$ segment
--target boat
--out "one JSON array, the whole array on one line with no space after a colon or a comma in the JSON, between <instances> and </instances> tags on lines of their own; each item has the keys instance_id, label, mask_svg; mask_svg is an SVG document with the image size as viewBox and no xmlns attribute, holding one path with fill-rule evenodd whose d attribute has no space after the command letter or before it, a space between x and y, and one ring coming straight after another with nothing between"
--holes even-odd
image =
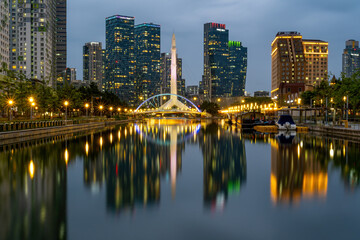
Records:
<instances>
[{"instance_id":1,"label":"boat","mask_svg":"<svg viewBox=\"0 0 360 240\"><path fill-rule=\"evenodd\" d=\"M279 131L296 131L296 125L291 115L280 115L280 117L276 124L278 127Z\"/></svg>"}]
</instances>

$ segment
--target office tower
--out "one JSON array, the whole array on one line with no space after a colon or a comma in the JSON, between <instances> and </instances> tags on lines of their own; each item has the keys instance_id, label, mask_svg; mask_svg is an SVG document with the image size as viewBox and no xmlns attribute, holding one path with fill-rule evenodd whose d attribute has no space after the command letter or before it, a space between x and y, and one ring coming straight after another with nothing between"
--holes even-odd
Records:
<instances>
[{"instance_id":1,"label":"office tower","mask_svg":"<svg viewBox=\"0 0 360 240\"><path fill-rule=\"evenodd\" d=\"M255 91L254 93L254 97L269 97L269 92L267 91Z\"/></svg>"},{"instance_id":2,"label":"office tower","mask_svg":"<svg viewBox=\"0 0 360 240\"><path fill-rule=\"evenodd\" d=\"M228 75L228 65L229 50L228 46L229 38L229 32L226 28L225 24L211 23L205 23L204 26L204 68L203 91L203 98L209 100L213 100L220 97L225 97L230 96L230 85Z\"/></svg>"},{"instance_id":3,"label":"office tower","mask_svg":"<svg viewBox=\"0 0 360 240\"><path fill-rule=\"evenodd\" d=\"M23 1L15 1L15 3L10 5L10 12L11 16L10 23L10 68L24 73L27 77L44 80L51 86L53 86L55 82L56 60L56 0L43 0L42 3L30 3Z\"/></svg>"},{"instance_id":4,"label":"office tower","mask_svg":"<svg viewBox=\"0 0 360 240\"><path fill-rule=\"evenodd\" d=\"M271 45L272 49L272 71L271 82L272 86L271 97L278 100L282 103L286 102L289 103L299 97L305 88L306 64L301 34L297 32L278 32L274 40Z\"/></svg>"},{"instance_id":5,"label":"office tower","mask_svg":"<svg viewBox=\"0 0 360 240\"><path fill-rule=\"evenodd\" d=\"M149 23L144 23L135 26L134 30L135 46L135 51L136 65L135 70L136 92L137 97L140 102L152 96L160 93L159 89L160 85L160 25Z\"/></svg>"},{"instance_id":6,"label":"office tower","mask_svg":"<svg viewBox=\"0 0 360 240\"><path fill-rule=\"evenodd\" d=\"M321 82L328 79L328 42L317 40L304 39L302 40L304 51L306 64L307 64L305 80L305 91L312 90L317 86L319 86Z\"/></svg>"},{"instance_id":7,"label":"office tower","mask_svg":"<svg viewBox=\"0 0 360 240\"><path fill-rule=\"evenodd\" d=\"M106 18L106 52L105 75L105 90L113 92L121 99L127 102L131 105L133 105L136 98L135 94L134 71L135 64L134 47L134 17L116 15Z\"/></svg>"},{"instance_id":8,"label":"office tower","mask_svg":"<svg viewBox=\"0 0 360 240\"><path fill-rule=\"evenodd\" d=\"M160 68L160 75L161 81L160 92L163 93L170 93L171 72L171 54L169 53L161 53ZM182 78L182 59L178 57L177 58L177 94L183 96L185 95L185 79Z\"/></svg>"},{"instance_id":9,"label":"office tower","mask_svg":"<svg viewBox=\"0 0 360 240\"><path fill-rule=\"evenodd\" d=\"M106 55L106 49L102 49L102 81L101 88L100 90L104 92L105 90L105 71Z\"/></svg>"},{"instance_id":10,"label":"office tower","mask_svg":"<svg viewBox=\"0 0 360 240\"><path fill-rule=\"evenodd\" d=\"M0 3L0 67L2 67L2 64L5 63L9 69L9 0L2 0Z\"/></svg>"},{"instance_id":11,"label":"office tower","mask_svg":"<svg viewBox=\"0 0 360 240\"><path fill-rule=\"evenodd\" d=\"M360 56L359 41L352 40L348 40L347 42L346 40L346 46L343 53L342 58L342 71L345 75L347 77L351 77L356 71L360 69Z\"/></svg>"},{"instance_id":12,"label":"office tower","mask_svg":"<svg viewBox=\"0 0 360 240\"><path fill-rule=\"evenodd\" d=\"M67 0L57 0L56 3L56 73L57 75L64 71L67 65L67 26L66 28L67 20L67 10L66 12L67 4Z\"/></svg>"},{"instance_id":13,"label":"office tower","mask_svg":"<svg viewBox=\"0 0 360 240\"><path fill-rule=\"evenodd\" d=\"M66 68L63 72L64 83L69 85L76 80L76 68Z\"/></svg>"},{"instance_id":14,"label":"office tower","mask_svg":"<svg viewBox=\"0 0 360 240\"><path fill-rule=\"evenodd\" d=\"M233 41L229 41L228 48L229 46L229 79L231 84L230 87L231 88L230 95L231 97L244 96L245 90L246 77L247 65L247 48L243 46L242 46L241 42Z\"/></svg>"},{"instance_id":15,"label":"office tower","mask_svg":"<svg viewBox=\"0 0 360 240\"><path fill-rule=\"evenodd\" d=\"M83 47L83 81L89 84L93 82L97 85L99 90L102 88L103 72L103 51L101 42L88 42L90 43L86 43Z\"/></svg>"}]
</instances>

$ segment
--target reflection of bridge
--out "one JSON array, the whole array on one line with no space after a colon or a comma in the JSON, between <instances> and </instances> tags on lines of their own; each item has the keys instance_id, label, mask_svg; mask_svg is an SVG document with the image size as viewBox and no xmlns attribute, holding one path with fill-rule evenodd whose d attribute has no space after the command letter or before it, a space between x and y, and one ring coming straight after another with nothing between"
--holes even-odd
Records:
<instances>
[{"instance_id":1,"label":"reflection of bridge","mask_svg":"<svg viewBox=\"0 0 360 240\"><path fill-rule=\"evenodd\" d=\"M195 114L202 114L201 110L192 102L188 99L182 96L177 94L167 93L162 93L164 94L160 94L150 97L140 104L134 112L136 114L163 113L161 114L170 113L174 113ZM165 107L161 106L161 99L167 96L174 97L178 97L186 102L188 106L187 107L184 103L184 108L175 107Z\"/></svg>"}]
</instances>

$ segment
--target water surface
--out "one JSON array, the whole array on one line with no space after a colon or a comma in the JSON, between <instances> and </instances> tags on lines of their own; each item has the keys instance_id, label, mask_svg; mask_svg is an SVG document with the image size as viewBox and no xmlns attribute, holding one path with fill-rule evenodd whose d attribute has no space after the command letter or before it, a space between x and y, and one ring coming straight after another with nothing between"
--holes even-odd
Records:
<instances>
[{"instance_id":1,"label":"water surface","mask_svg":"<svg viewBox=\"0 0 360 240\"><path fill-rule=\"evenodd\" d=\"M344 140L313 136L309 134L292 136L288 135L242 134L234 128L213 122L179 121L172 120L164 121L151 120L147 122L119 126L94 132L90 131L77 136L72 135L38 140L0 147L0 239L355 239L359 236L360 204L359 186L360 156L359 144Z\"/></svg>"}]
</instances>

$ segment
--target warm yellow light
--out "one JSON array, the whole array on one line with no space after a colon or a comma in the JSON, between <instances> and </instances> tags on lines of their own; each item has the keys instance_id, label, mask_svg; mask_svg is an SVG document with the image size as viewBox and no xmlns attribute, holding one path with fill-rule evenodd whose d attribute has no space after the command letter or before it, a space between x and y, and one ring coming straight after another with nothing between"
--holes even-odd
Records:
<instances>
[{"instance_id":1,"label":"warm yellow light","mask_svg":"<svg viewBox=\"0 0 360 240\"><path fill-rule=\"evenodd\" d=\"M67 102L66 100L64 103L65 106L68 106L69 104L68 100Z\"/></svg>"},{"instance_id":2,"label":"warm yellow light","mask_svg":"<svg viewBox=\"0 0 360 240\"><path fill-rule=\"evenodd\" d=\"M166 96L163 96L163 99L166 100Z\"/></svg>"},{"instance_id":3,"label":"warm yellow light","mask_svg":"<svg viewBox=\"0 0 360 240\"><path fill-rule=\"evenodd\" d=\"M66 148L65 151L64 155L66 166L68 164L69 156L68 150Z\"/></svg>"},{"instance_id":4,"label":"warm yellow light","mask_svg":"<svg viewBox=\"0 0 360 240\"><path fill-rule=\"evenodd\" d=\"M348 99L347 98L345 95L343 98L344 102Z\"/></svg>"},{"instance_id":5,"label":"warm yellow light","mask_svg":"<svg viewBox=\"0 0 360 240\"><path fill-rule=\"evenodd\" d=\"M33 161L31 160L29 164L29 174L31 179L33 179L35 172L35 166Z\"/></svg>"},{"instance_id":6,"label":"warm yellow light","mask_svg":"<svg viewBox=\"0 0 360 240\"><path fill-rule=\"evenodd\" d=\"M29 97L29 101L30 103L34 102L34 98L33 97Z\"/></svg>"},{"instance_id":7,"label":"warm yellow light","mask_svg":"<svg viewBox=\"0 0 360 240\"><path fill-rule=\"evenodd\" d=\"M330 102L333 103L333 98L332 99L331 97Z\"/></svg>"},{"instance_id":8,"label":"warm yellow light","mask_svg":"<svg viewBox=\"0 0 360 240\"><path fill-rule=\"evenodd\" d=\"M88 155L89 150L89 146L88 142L86 142L85 147L86 155Z\"/></svg>"},{"instance_id":9,"label":"warm yellow light","mask_svg":"<svg viewBox=\"0 0 360 240\"><path fill-rule=\"evenodd\" d=\"M85 105L85 108L89 108L89 104L87 102Z\"/></svg>"},{"instance_id":10,"label":"warm yellow light","mask_svg":"<svg viewBox=\"0 0 360 240\"><path fill-rule=\"evenodd\" d=\"M99 108L101 111L103 109L103 105L100 105Z\"/></svg>"},{"instance_id":11,"label":"warm yellow light","mask_svg":"<svg viewBox=\"0 0 360 240\"><path fill-rule=\"evenodd\" d=\"M222 100L219 98L216 100L219 102Z\"/></svg>"},{"instance_id":12,"label":"warm yellow light","mask_svg":"<svg viewBox=\"0 0 360 240\"><path fill-rule=\"evenodd\" d=\"M103 143L103 138L101 136L99 142L100 143L100 147L102 147Z\"/></svg>"},{"instance_id":13,"label":"warm yellow light","mask_svg":"<svg viewBox=\"0 0 360 240\"><path fill-rule=\"evenodd\" d=\"M123 110L126 112L127 112L127 109Z\"/></svg>"},{"instance_id":14,"label":"warm yellow light","mask_svg":"<svg viewBox=\"0 0 360 240\"><path fill-rule=\"evenodd\" d=\"M36 105L35 102L32 102L31 105L32 106L34 107Z\"/></svg>"},{"instance_id":15,"label":"warm yellow light","mask_svg":"<svg viewBox=\"0 0 360 240\"><path fill-rule=\"evenodd\" d=\"M301 100L303 99L299 98L298 99L298 104L300 105L301 104Z\"/></svg>"},{"instance_id":16,"label":"warm yellow light","mask_svg":"<svg viewBox=\"0 0 360 240\"><path fill-rule=\"evenodd\" d=\"M119 108L116 110L120 112L121 110L121 108Z\"/></svg>"},{"instance_id":17,"label":"warm yellow light","mask_svg":"<svg viewBox=\"0 0 360 240\"><path fill-rule=\"evenodd\" d=\"M113 107L110 107L109 110L112 111L113 109Z\"/></svg>"},{"instance_id":18,"label":"warm yellow light","mask_svg":"<svg viewBox=\"0 0 360 240\"><path fill-rule=\"evenodd\" d=\"M193 100L196 101L197 99L197 97L194 97Z\"/></svg>"},{"instance_id":19,"label":"warm yellow light","mask_svg":"<svg viewBox=\"0 0 360 240\"><path fill-rule=\"evenodd\" d=\"M9 101L8 99L8 103L10 106L14 104L14 101L10 99Z\"/></svg>"}]
</instances>

